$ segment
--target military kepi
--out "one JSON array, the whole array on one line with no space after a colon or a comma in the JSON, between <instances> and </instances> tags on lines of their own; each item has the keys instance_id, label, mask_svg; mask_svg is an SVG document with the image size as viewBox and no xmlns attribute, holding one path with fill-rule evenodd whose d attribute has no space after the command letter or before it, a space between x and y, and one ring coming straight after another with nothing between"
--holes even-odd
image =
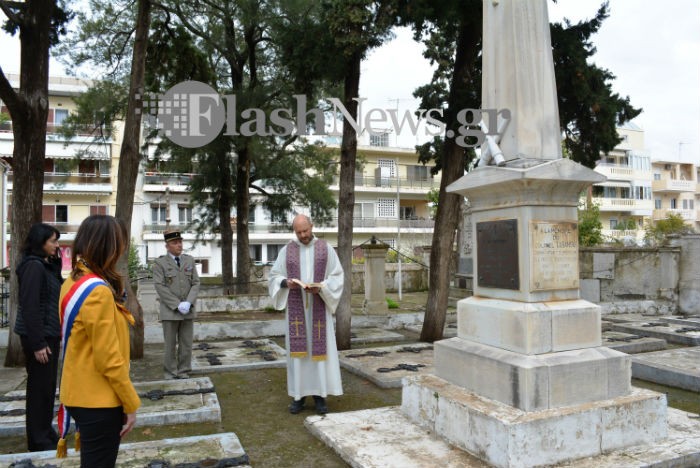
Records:
<instances>
[{"instance_id":1,"label":"military kepi","mask_svg":"<svg viewBox=\"0 0 700 468\"><path fill-rule=\"evenodd\" d=\"M165 242L169 242L167 241L182 239L180 231L174 230L164 231L164 238Z\"/></svg>"}]
</instances>

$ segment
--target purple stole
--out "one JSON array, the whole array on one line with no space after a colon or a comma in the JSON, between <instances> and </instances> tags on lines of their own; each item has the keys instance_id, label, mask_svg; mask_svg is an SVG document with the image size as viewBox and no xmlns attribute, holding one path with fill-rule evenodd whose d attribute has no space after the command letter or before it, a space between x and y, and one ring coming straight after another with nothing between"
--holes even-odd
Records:
<instances>
[{"instance_id":1,"label":"purple stole","mask_svg":"<svg viewBox=\"0 0 700 468\"><path fill-rule=\"evenodd\" d=\"M306 317L302 295L305 291L301 288L289 289L288 302L288 333L290 345L290 357L295 358L303 358L308 356L306 329ZM308 295L307 300L307 307L309 302L313 302L312 315L312 343L311 356L314 361L321 361L326 360L326 313L325 304L319 295ZM324 280L328 258L328 247L325 241L316 238L314 245L314 273L313 282L320 283ZM292 241L287 245L286 260L287 277L301 279L300 248L296 242Z\"/></svg>"}]
</instances>

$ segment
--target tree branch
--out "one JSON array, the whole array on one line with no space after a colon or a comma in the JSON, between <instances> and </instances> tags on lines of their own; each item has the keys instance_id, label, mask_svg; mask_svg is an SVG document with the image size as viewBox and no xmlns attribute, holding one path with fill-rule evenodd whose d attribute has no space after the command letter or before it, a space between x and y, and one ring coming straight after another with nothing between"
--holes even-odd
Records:
<instances>
[{"instance_id":1,"label":"tree branch","mask_svg":"<svg viewBox=\"0 0 700 468\"><path fill-rule=\"evenodd\" d=\"M22 10L26 8L26 2L6 1L0 1L0 8L10 21L22 26L24 23L21 17L15 13L12 9Z\"/></svg>"},{"instance_id":2,"label":"tree branch","mask_svg":"<svg viewBox=\"0 0 700 468\"><path fill-rule=\"evenodd\" d=\"M0 98L7 106L11 113L17 114L20 110L20 105L21 101L17 92L13 89L11 84L4 73L1 66L0 69Z\"/></svg>"}]
</instances>

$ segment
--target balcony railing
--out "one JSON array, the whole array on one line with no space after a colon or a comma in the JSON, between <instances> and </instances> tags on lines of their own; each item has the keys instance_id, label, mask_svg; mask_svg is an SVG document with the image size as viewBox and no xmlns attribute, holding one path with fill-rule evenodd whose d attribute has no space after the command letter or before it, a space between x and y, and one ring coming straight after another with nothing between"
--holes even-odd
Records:
<instances>
[{"instance_id":1,"label":"balcony railing","mask_svg":"<svg viewBox=\"0 0 700 468\"><path fill-rule=\"evenodd\" d=\"M663 179L661 180L654 180L652 183L652 190L655 192L694 192L696 188L696 182L691 180Z\"/></svg>"},{"instance_id":2,"label":"balcony railing","mask_svg":"<svg viewBox=\"0 0 700 468\"><path fill-rule=\"evenodd\" d=\"M389 189L396 190L397 181L396 177L355 176L355 187L364 187L378 189ZM432 188L439 188L441 180L439 177L428 177L426 178L400 178L398 182L401 189L409 189L428 190ZM339 186L339 179L337 176L334 180L333 185Z\"/></svg>"},{"instance_id":3,"label":"balcony railing","mask_svg":"<svg viewBox=\"0 0 700 468\"><path fill-rule=\"evenodd\" d=\"M653 212L653 219L656 220L666 219L670 214L675 214L679 215L686 221L694 222L698 219L696 210L672 209L654 209Z\"/></svg>"},{"instance_id":4,"label":"balcony railing","mask_svg":"<svg viewBox=\"0 0 700 468\"><path fill-rule=\"evenodd\" d=\"M111 176L108 174L80 173L44 172L44 183L47 184L54 183L52 184L81 183L97 184L101 183L106 184L111 184ZM8 170L8 182L12 182L13 178L13 172Z\"/></svg>"},{"instance_id":5,"label":"balcony railing","mask_svg":"<svg viewBox=\"0 0 700 468\"><path fill-rule=\"evenodd\" d=\"M626 211L649 210L653 208L653 200L645 200L622 198L594 197L594 202L599 205L600 211Z\"/></svg>"},{"instance_id":6,"label":"balcony railing","mask_svg":"<svg viewBox=\"0 0 700 468\"><path fill-rule=\"evenodd\" d=\"M93 126L80 125L76 127L76 136L82 137L104 135L106 139L110 139L108 136L111 132L109 128L102 129L101 132ZM60 131L63 125L47 124L47 137L53 140L55 136L60 136ZM12 121L0 123L0 134L13 133L13 126Z\"/></svg>"},{"instance_id":7,"label":"balcony railing","mask_svg":"<svg viewBox=\"0 0 700 468\"><path fill-rule=\"evenodd\" d=\"M162 223L144 224L143 229L144 234L162 234L166 229L178 229L182 233L194 233L196 232L194 227L187 223L179 224L181 223L171 223L166 226L165 222Z\"/></svg>"},{"instance_id":8,"label":"balcony railing","mask_svg":"<svg viewBox=\"0 0 700 468\"><path fill-rule=\"evenodd\" d=\"M379 218L355 217L353 220L353 229L374 228L389 228L396 229L399 220L395 218ZM403 229L433 229L434 225L434 220L430 219L400 219L400 227ZM327 228L338 228L338 218L332 218L331 220L321 223L316 223L320 229Z\"/></svg>"},{"instance_id":9,"label":"balcony railing","mask_svg":"<svg viewBox=\"0 0 700 468\"><path fill-rule=\"evenodd\" d=\"M172 185L188 185L196 174L194 173L172 173L150 172L145 172L144 179L144 184L165 186Z\"/></svg>"}]
</instances>

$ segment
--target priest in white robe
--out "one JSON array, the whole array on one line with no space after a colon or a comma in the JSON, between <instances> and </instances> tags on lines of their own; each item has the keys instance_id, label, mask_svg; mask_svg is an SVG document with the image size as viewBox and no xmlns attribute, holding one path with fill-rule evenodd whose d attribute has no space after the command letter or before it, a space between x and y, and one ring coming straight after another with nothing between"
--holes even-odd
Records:
<instances>
[{"instance_id":1,"label":"priest in white robe","mask_svg":"<svg viewBox=\"0 0 700 468\"><path fill-rule=\"evenodd\" d=\"M287 352L287 379L288 393L293 399L289 409L292 414L298 414L304 407L306 396L313 396L317 413L324 414L328 411L325 399L329 395L342 395L342 384L334 330L333 317L343 289L344 274L336 253L328 243L313 236L311 219L304 215L297 215L292 224L296 239L291 240L281 251L269 275L269 292L275 309L286 308L286 328L285 341Z\"/></svg>"}]
</instances>

